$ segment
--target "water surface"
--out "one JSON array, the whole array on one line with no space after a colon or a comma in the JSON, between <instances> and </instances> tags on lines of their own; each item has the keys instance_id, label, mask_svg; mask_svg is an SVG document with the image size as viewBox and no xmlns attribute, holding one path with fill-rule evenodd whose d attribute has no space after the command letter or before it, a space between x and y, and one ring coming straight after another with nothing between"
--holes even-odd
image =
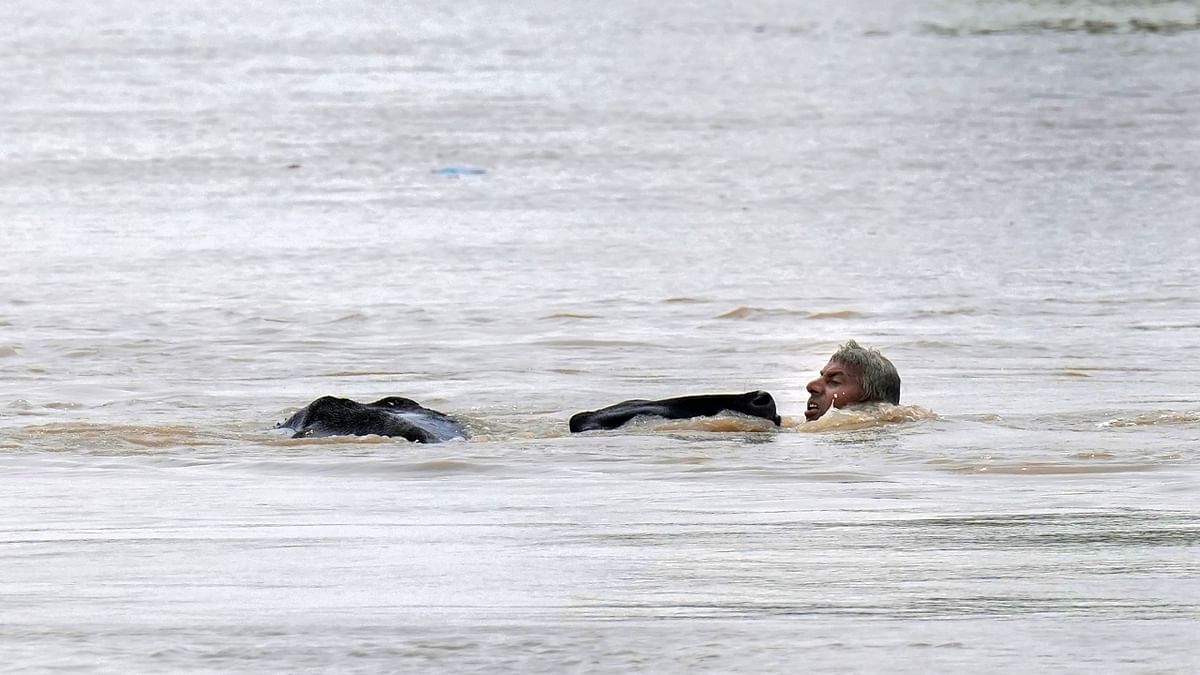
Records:
<instances>
[{"instance_id":1,"label":"water surface","mask_svg":"<svg viewBox=\"0 0 1200 675\"><path fill-rule=\"evenodd\" d=\"M497 3L482 1L410 6L363 3L8 3L0 14L11 30L0 42L0 459L0 651L14 671L588 671L1193 672L1200 664L1194 636L1200 613L1200 459L1199 346L1200 6L1193 2L993 2ZM786 417L802 417L806 384L847 337L881 348L902 371L907 415L784 427L642 423L620 433L567 434L569 414L625 399L769 389ZM382 438L284 440L272 425L325 393L366 401L400 394L465 419L473 440L425 447Z\"/></svg>"}]
</instances>

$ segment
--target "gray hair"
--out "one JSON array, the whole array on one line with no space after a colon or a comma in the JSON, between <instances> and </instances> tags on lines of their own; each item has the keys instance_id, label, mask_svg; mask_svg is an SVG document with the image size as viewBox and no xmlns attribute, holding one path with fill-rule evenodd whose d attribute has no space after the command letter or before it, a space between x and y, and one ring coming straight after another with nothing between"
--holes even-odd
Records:
<instances>
[{"instance_id":1,"label":"gray hair","mask_svg":"<svg viewBox=\"0 0 1200 675\"><path fill-rule=\"evenodd\" d=\"M838 361L856 371L859 375L866 402L875 401L886 401L898 406L900 399L901 379L894 365L876 349L861 346L851 338L836 351L831 359Z\"/></svg>"}]
</instances>

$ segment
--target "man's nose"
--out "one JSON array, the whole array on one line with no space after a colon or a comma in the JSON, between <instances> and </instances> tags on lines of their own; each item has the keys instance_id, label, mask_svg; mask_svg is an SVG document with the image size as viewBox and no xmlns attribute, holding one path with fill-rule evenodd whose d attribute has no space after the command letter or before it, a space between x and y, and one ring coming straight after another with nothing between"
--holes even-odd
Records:
<instances>
[{"instance_id":1,"label":"man's nose","mask_svg":"<svg viewBox=\"0 0 1200 675\"><path fill-rule=\"evenodd\" d=\"M816 378L808 383L806 386L806 391L812 395L818 395L822 390L822 378Z\"/></svg>"}]
</instances>

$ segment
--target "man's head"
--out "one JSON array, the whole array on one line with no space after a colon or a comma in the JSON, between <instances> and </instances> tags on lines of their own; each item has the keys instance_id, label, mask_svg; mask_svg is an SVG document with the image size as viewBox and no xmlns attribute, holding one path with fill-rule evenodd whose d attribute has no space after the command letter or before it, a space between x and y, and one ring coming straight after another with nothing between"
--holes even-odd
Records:
<instances>
[{"instance_id":1,"label":"man's head","mask_svg":"<svg viewBox=\"0 0 1200 675\"><path fill-rule=\"evenodd\" d=\"M837 408L856 403L882 401L899 405L901 380L893 364L877 350L860 346L853 340L848 340L833 355L818 377L809 383L806 388L810 395L805 417L810 421L821 417L831 407Z\"/></svg>"}]
</instances>

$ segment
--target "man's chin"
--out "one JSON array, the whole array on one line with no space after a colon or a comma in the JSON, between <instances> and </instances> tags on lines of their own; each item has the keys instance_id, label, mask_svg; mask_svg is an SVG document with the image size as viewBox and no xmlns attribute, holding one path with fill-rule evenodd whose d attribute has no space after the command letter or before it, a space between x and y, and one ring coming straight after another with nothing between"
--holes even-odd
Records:
<instances>
[{"instance_id":1,"label":"man's chin","mask_svg":"<svg viewBox=\"0 0 1200 675\"><path fill-rule=\"evenodd\" d=\"M806 421L813 421L820 418L827 410L817 409L806 409L805 414Z\"/></svg>"}]
</instances>

